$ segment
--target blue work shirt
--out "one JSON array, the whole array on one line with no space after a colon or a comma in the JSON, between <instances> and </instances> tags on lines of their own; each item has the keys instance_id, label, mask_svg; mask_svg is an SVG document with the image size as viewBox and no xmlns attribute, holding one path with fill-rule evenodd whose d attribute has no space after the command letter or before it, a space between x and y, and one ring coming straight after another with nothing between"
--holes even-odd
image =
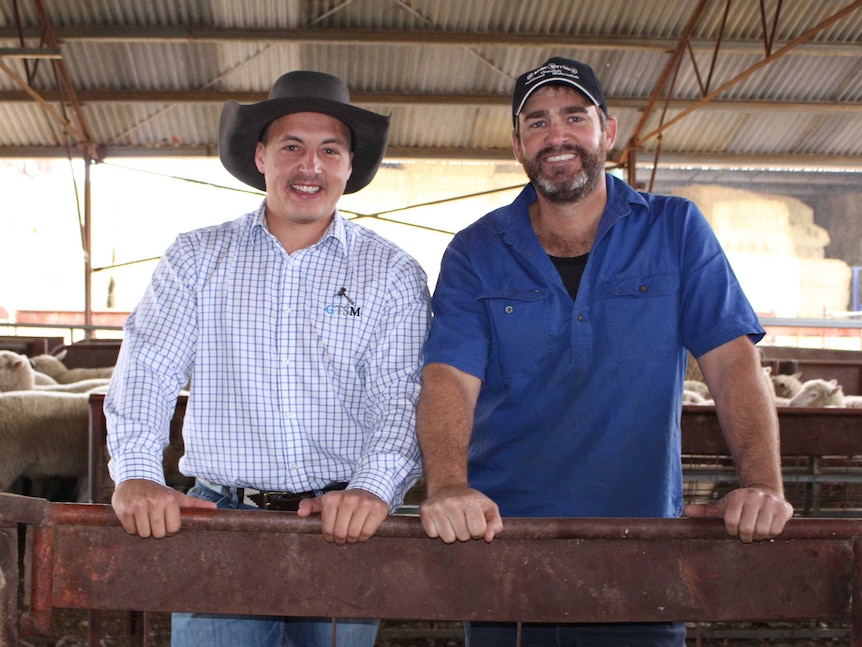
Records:
<instances>
[{"instance_id":1,"label":"blue work shirt","mask_svg":"<svg viewBox=\"0 0 862 647\"><path fill-rule=\"evenodd\" d=\"M598 228L576 299L572 300L552 262L531 228L528 209L537 197L529 184L511 205L495 210L456 235L445 253L432 304L434 316L424 362L448 364L482 379L469 452L469 482L497 502L503 516L558 517L676 517L682 510L680 442L681 401L687 348L697 357L744 334L757 343L764 333L707 221L693 203L685 199L636 192L620 180L607 175L608 202Z\"/></svg>"}]
</instances>

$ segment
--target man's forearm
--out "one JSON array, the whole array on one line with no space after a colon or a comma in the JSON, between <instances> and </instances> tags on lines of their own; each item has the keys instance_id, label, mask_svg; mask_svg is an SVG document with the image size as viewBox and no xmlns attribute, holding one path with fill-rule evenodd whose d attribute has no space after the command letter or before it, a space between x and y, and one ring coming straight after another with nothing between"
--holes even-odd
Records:
<instances>
[{"instance_id":1,"label":"man's forearm","mask_svg":"<svg viewBox=\"0 0 862 647\"><path fill-rule=\"evenodd\" d=\"M426 477L427 488L429 495L442 488L451 485L466 485L468 477L467 460L470 438L472 432L473 416L480 383L478 379L444 364L431 364L424 369L422 389L417 409L417 429Z\"/></svg>"}]
</instances>

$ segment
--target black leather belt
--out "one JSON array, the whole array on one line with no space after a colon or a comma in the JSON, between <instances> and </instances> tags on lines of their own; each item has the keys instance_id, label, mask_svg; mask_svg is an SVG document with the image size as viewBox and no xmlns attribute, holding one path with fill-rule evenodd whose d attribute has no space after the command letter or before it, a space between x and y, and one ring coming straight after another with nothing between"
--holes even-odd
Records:
<instances>
[{"instance_id":1,"label":"black leather belt","mask_svg":"<svg viewBox=\"0 0 862 647\"><path fill-rule=\"evenodd\" d=\"M347 489L348 482L336 482L321 489L297 493L288 491L271 491L248 488L223 486L197 477L197 482L208 489L226 496L236 495L243 504L254 505L261 509L269 510L288 511L294 512L298 510L299 503L302 499L316 497L326 492Z\"/></svg>"},{"instance_id":2,"label":"black leather belt","mask_svg":"<svg viewBox=\"0 0 862 647\"><path fill-rule=\"evenodd\" d=\"M345 482L339 482L330 485L320 490L297 493L282 491L259 491L255 493L248 494L248 498L252 500L259 508L270 510L287 511L298 511L299 502L303 499L316 497L323 493L331 491L344 490L349 485Z\"/></svg>"}]
</instances>

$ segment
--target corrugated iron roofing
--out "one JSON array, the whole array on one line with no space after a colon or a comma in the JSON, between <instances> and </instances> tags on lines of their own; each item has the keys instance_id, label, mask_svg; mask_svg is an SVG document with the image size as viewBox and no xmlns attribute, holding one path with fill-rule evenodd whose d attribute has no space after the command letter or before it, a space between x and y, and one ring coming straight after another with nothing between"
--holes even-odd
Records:
<instances>
[{"instance_id":1,"label":"corrugated iron roofing","mask_svg":"<svg viewBox=\"0 0 862 647\"><path fill-rule=\"evenodd\" d=\"M511 122L507 100L517 75L556 54L571 57L594 66L601 78L612 110L619 118L618 150L632 135L642 115L628 100L644 101L653 93L669 60L669 53L698 3L688 0L605 0L532 0L528 3L503 0L259 0L198 2L187 0L43 0L55 29L91 27L98 31L131 27L153 35L152 28L252 30L259 29L371 30L375 32L414 31L501 36L499 42L476 44L295 41L291 39L134 40L70 38L62 43L63 61L76 90L266 92L274 79L288 69L318 69L343 76L355 94L425 94L432 99L425 103L387 105L385 100L367 106L393 116L390 146L403 150L454 149L484 151L509 148ZM803 46L733 84L720 97L723 101L850 104L854 109L839 113L819 112L812 107L768 112L738 104L733 110L702 107L662 133L662 153L793 156L797 155L862 157L862 10L858 9L812 37L813 46ZM692 33L697 71L688 57L682 61L673 89L674 98L692 100L734 79L764 58L762 20L771 31L776 3L768 2L764 17L755 0L736 0L722 28L725 1L712 0ZM212 153L215 149L219 103L86 103L83 113L96 141L109 146L175 149L191 146ZM0 147L57 146L58 128L33 102L0 103ZM784 1L772 45L773 51L851 4L851 0ZM494 95L501 98L495 104L435 104L434 95ZM45 93L56 83L44 60L32 86ZM18 0L25 26L40 25L33 1ZM14 24L11 0L1 0L0 25L8 35ZM19 91L18 85L0 71L0 92ZM728 41L713 62L712 42L721 32ZM660 100L646 126L646 132L656 127L663 105ZM3 59L23 77L25 68L19 58ZM666 39L667 48L645 47L646 39ZM547 45L543 36L567 37L562 45ZM659 143L654 139L643 142L644 154L653 151ZM0 47L18 47L16 38L5 38ZM667 111L667 120L679 112L679 107Z\"/></svg>"}]
</instances>

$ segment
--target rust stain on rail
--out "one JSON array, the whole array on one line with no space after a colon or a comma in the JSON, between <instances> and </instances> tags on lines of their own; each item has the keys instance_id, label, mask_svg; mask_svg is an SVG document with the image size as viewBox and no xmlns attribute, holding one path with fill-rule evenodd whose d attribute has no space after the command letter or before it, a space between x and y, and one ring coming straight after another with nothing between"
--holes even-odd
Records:
<instances>
[{"instance_id":1,"label":"rust stain on rail","mask_svg":"<svg viewBox=\"0 0 862 647\"><path fill-rule=\"evenodd\" d=\"M858 581L856 559L862 520L795 519L775 541L746 544L727 536L721 521L698 519L506 519L506 530L490 544L478 541L448 545L426 537L417 518L395 517L384 523L379 534L364 544L337 546L322 541L317 519L300 519L291 513L244 511L189 510L183 513L183 530L164 540L142 539L125 534L107 505L47 504L41 514L0 496L0 526L14 522L16 513L30 520L42 537L34 563L33 630L43 627L52 607L258 614L282 614L429 620L501 620L531 622L725 621L814 619L852 621L859 614L852 604ZM193 590L208 590L206 600L191 594Z\"/></svg>"}]
</instances>

